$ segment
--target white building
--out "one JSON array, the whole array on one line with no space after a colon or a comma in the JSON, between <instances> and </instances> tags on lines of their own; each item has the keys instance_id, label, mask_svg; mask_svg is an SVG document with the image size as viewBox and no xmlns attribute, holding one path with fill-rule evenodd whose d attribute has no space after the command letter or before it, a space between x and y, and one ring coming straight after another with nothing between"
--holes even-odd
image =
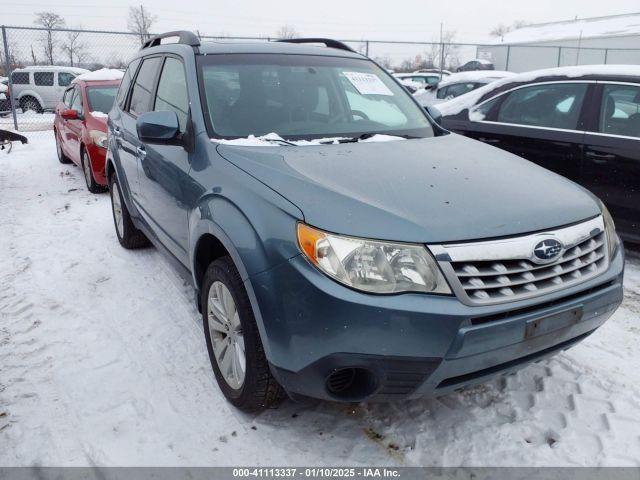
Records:
<instances>
[{"instance_id":1,"label":"white building","mask_svg":"<svg viewBox=\"0 0 640 480\"><path fill-rule=\"evenodd\" d=\"M514 30L495 40L493 45L478 47L478 56L492 61L496 68L519 72L558 66L594 64L640 64L640 13L627 14L588 18L528 25Z\"/></svg>"}]
</instances>

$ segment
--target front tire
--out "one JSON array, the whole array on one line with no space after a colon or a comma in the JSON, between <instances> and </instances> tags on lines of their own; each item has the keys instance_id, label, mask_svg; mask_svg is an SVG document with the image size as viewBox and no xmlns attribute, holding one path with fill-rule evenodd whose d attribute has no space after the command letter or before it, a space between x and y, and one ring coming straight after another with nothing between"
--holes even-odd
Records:
<instances>
[{"instance_id":1,"label":"front tire","mask_svg":"<svg viewBox=\"0 0 640 480\"><path fill-rule=\"evenodd\" d=\"M57 130L54 130L55 140L56 144L56 148L58 159L61 164L67 164L71 163L71 161L66 155L62 149L62 145Z\"/></svg>"},{"instance_id":2,"label":"front tire","mask_svg":"<svg viewBox=\"0 0 640 480\"><path fill-rule=\"evenodd\" d=\"M20 104L23 114L31 110L41 115L44 111L38 100L34 97L30 96L27 96L20 99Z\"/></svg>"},{"instance_id":3,"label":"front tire","mask_svg":"<svg viewBox=\"0 0 640 480\"><path fill-rule=\"evenodd\" d=\"M239 273L230 257L226 255L210 264L204 276L201 302L205 337L210 360L218 385L228 401L241 410L251 412L263 410L274 404L283 397L283 390L271 374L248 296Z\"/></svg>"},{"instance_id":4,"label":"front tire","mask_svg":"<svg viewBox=\"0 0 640 480\"><path fill-rule=\"evenodd\" d=\"M94 178L93 173L91 166L91 161L88 154L86 149L82 148L81 164L83 171L88 191L95 194L105 192L107 188L97 183Z\"/></svg>"},{"instance_id":5,"label":"front tire","mask_svg":"<svg viewBox=\"0 0 640 480\"><path fill-rule=\"evenodd\" d=\"M110 195L115 228L119 243L126 249L137 249L149 245L149 241L142 231L136 228L132 220L122 196L118 182L115 173L109 178L110 186Z\"/></svg>"}]
</instances>

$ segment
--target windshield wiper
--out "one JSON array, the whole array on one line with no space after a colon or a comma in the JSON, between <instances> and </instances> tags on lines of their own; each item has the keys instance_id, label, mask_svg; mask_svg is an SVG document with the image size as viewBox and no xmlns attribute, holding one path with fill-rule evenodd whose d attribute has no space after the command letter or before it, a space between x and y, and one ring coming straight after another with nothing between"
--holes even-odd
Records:
<instances>
[{"instance_id":1,"label":"windshield wiper","mask_svg":"<svg viewBox=\"0 0 640 480\"><path fill-rule=\"evenodd\" d=\"M280 138L267 138L261 137L260 140L272 143L277 142L283 144L281 145L295 146L297 145L293 142L288 141Z\"/></svg>"},{"instance_id":2,"label":"windshield wiper","mask_svg":"<svg viewBox=\"0 0 640 480\"><path fill-rule=\"evenodd\" d=\"M364 133L356 137L341 138L336 141L339 143L356 143L362 140L365 140L372 137L377 134L371 133Z\"/></svg>"}]
</instances>

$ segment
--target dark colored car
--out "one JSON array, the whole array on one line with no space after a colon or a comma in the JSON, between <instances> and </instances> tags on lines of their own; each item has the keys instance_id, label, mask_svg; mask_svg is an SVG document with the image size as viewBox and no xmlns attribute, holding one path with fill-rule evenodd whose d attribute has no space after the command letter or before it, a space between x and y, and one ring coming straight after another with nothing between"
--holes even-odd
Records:
<instances>
[{"instance_id":1,"label":"dark colored car","mask_svg":"<svg viewBox=\"0 0 640 480\"><path fill-rule=\"evenodd\" d=\"M605 322L622 301L623 252L606 208L592 195L567 180L518 157L442 129L386 71L366 57L333 40L309 39L254 43L223 42L203 43L191 32L174 32L149 40L130 63L109 116L107 167L117 239L127 249L154 243L194 285L212 367L223 394L237 407L248 410L265 408L283 393L342 401L385 400L443 394L516 369L578 343ZM160 44L168 36L179 36L178 43Z\"/></svg>"},{"instance_id":2,"label":"dark colored car","mask_svg":"<svg viewBox=\"0 0 640 480\"><path fill-rule=\"evenodd\" d=\"M640 243L640 66L611 66L571 67L527 73L501 81L479 90L480 94L460 97L449 104L437 105L444 111L443 126L453 131L482 141L516 154L570 179L589 189L607 205L624 240Z\"/></svg>"},{"instance_id":3,"label":"dark colored car","mask_svg":"<svg viewBox=\"0 0 640 480\"><path fill-rule=\"evenodd\" d=\"M0 82L0 117L8 116L11 112L11 103L10 90L8 84L8 80L4 80Z\"/></svg>"},{"instance_id":4,"label":"dark colored car","mask_svg":"<svg viewBox=\"0 0 640 480\"><path fill-rule=\"evenodd\" d=\"M487 60L481 59L476 59L467 62L461 66L457 68L457 72L475 71L482 70L494 70L495 68L493 63Z\"/></svg>"},{"instance_id":5,"label":"dark colored car","mask_svg":"<svg viewBox=\"0 0 640 480\"><path fill-rule=\"evenodd\" d=\"M76 79L70 87L65 90L63 97L55 108L54 131L58 158L61 163L67 163L72 162L81 167L83 171L88 190L93 193L98 193L106 191L107 181L105 174L105 164L107 141L107 114L113 105L120 81L116 80L80 80Z\"/></svg>"}]
</instances>

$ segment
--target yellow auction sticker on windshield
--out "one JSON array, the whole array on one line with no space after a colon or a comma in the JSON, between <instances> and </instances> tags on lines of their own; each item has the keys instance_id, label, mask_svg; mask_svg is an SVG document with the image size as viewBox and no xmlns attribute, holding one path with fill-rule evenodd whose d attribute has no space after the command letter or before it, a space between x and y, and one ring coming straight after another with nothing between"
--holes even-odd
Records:
<instances>
[{"instance_id":1,"label":"yellow auction sticker on windshield","mask_svg":"<svg viewBox=\"0 0 640 480\"><path fill-rule=\"evenodd\" d=\"M394 96L393 92L387 87L377 75L371 73L355 72L342 72L343 74L357 90L361 95L379 95Z\"/></svg>"}]
</instances>

